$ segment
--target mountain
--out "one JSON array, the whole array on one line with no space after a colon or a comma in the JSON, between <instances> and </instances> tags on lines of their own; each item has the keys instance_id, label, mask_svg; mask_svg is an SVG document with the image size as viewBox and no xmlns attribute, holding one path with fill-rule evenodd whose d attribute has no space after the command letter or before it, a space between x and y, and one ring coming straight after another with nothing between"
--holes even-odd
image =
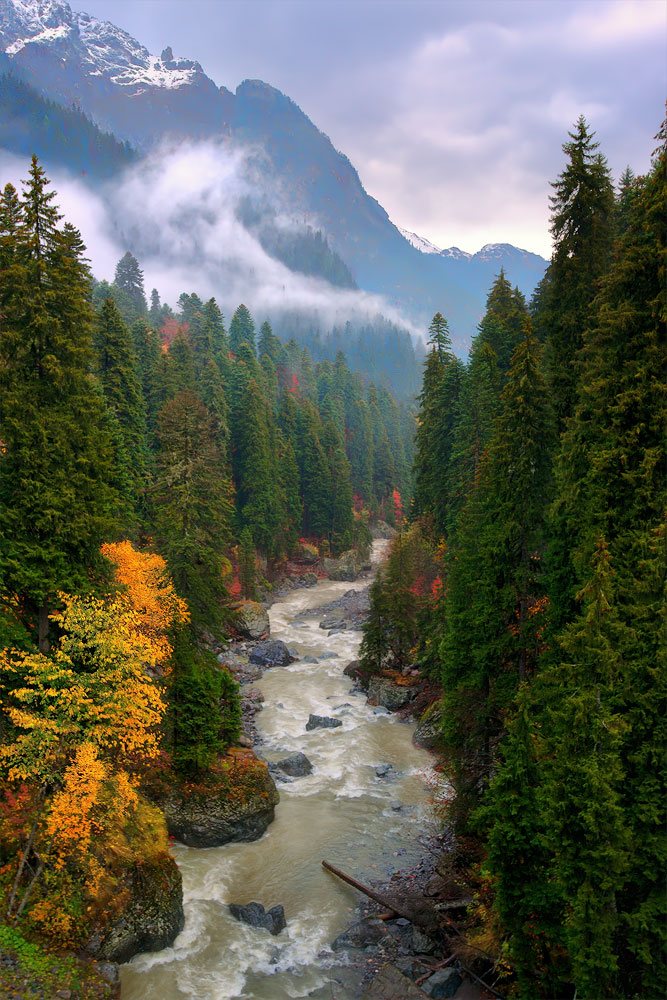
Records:
<instances>
[{"instance_id":1,"label":"mountain","mask_svg":"<svg viewBox=\"0 0 667 1000\"><path fill-rule=\"evenodd\" d=\"M9 65L14 76L33 87L39 94L68 108L75 106L101 128L146 154L161 141L216 139L229 148L261 150L261 155L249 156L247 168L253 181L271 192L277 209L300 220L306 231L321 232L329 250L341 260L341 266L326 265L340 284L377 293L424 330L434 312L441 311L449 320L456 349L464 353L484 311L485 297L496 273L503 267L510 281L529 296L541 277L548 262L539 256L506 244L491 244L472 256L454 248L442 250L394 225L381 205L366 192L353 166L290 98L261 80L245 80L233 92L214 83L195 60L175 57L168 45L158 58L123 30L84 13L73 12L66 0L0 0L0 70Z\"/></svg>"}]
</instances>

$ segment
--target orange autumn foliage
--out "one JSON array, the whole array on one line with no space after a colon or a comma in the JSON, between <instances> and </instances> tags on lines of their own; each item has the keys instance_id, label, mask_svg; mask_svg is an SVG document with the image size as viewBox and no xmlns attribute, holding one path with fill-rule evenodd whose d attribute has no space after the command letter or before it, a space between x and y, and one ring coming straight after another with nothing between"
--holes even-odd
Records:
<instances>
[{"instance_id":1,"label":"orange autumn foliage","mask_svg":"<svg viewBox=\"0 0 667 1000\"><path fill-rule=\"evenodd\" d=\"M173 650L166 633L170 627L184 624L190 619L187 603L177 595L167 573L165 560L157 554L137 551L128 540L117 543L106 543L101 548L101 553L115 565L114 578L120 589L118 601L126 604L133 617L132 639L142 651L142 658L153 666L163 666L169 659Z\"/></svg>"}]
</instances>

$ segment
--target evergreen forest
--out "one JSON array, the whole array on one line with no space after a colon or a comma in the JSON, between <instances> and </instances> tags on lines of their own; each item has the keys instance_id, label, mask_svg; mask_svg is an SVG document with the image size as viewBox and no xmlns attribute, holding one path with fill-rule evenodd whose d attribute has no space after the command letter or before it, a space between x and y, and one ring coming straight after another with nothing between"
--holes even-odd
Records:
<instances>
[{"instance_id":1,"label":"evergreen forest","mask_svg":"<svg viewBox=\"0 0 667 1000\"><path fill-rule=\"evenodd\" d=\"M552 185L551 221L555 252L530 304L501 271L488 294L487 309L465 364L452 353L447 322L439 313L433 318L419 404L413 505L385 568L371 588L372 606L362 645L362 668L368 677L420 674L436 694L429 711L450 790L441 808L457 837L449 862L451 877L473 887L475 902L468 915L468 948L490 957L496 991L521 998L658 998L665 993L665 580L666 277L665 270L667 136L662 126L650 173L639 178L626 170L616 188L593 133L582 116L564 144L565 166Z\"/></svg>"}]
</instances>

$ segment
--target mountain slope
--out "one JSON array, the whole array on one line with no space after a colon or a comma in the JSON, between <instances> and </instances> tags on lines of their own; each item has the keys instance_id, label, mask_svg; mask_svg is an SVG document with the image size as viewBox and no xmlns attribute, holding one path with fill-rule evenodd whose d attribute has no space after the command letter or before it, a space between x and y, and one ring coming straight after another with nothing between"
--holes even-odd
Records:
<instances>
[{"instance_id":1,"label":"mountain slope","mask_svg":"<svg viewBox=\"0 0 667 1000\"><path fill-rule=\"evenodd\" d=\"M245 80L234 93L215 84L194 60L175 58L169 47L157 58L123 30L82 13L74 13L64 0L0 0L0 47L15 74L44 95L68 107L74 104L100 126L145 152L163 140L215 138L230 147L249 147L262 151L248 161L255 186L269 190L282 211L299 218L307 229L322 230L332 251L341 257L359 288L378 293L424 329L435 311L442 311L450 320L455 346L464 352L484 311L486 292L502 266L511 282L529 296L547 266L540 256L503 244L488 246L471 256L453 248L438 252L396 227L380 204L364 190L355 168L290 98L260 80Z\"/></svg>"}]
</instances>

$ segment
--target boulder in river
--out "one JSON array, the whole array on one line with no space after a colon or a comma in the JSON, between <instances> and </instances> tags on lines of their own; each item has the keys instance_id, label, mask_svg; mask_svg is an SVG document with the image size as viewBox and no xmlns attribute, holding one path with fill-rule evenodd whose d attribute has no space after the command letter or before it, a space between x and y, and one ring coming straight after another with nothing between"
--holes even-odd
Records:
<instances>
[{"instance_id":1,"label":"boulder in river","mask_svg":"<svg viewBox=\"0 0 667 1000\"><path fill-rule=\"evenodd\" d=\"M188 847L215 847L230 842L253 841L261 837L274 817L279 794L265 764L248 751L239 750L228 755L217 770L211 769L202 784L190 785L173 782L153 799L165 814L169 833Z\"/></svg>"},{"instance_id":2,"label":"boulder in river","mask_svg":"<svg viewBox=\"0 0 667 1000\"><path fill-rule=\"evenodd\" d=\"M297 658L292 656L286 644L280 640L265 640L254 647L249 655L250 662L264 667L283 666L291 663Z\"/></svg>"},{"instance_id":3,"label":"boulder in river","mask_svg":"<svg viewBox=\"0 0 667 1000\"><path fill-rule=\"evenodd\" d=\"M319 728L334 728L342 726L342 721L336 718L319 716L311 713L306 724L306 730L310 731Z\"/></svg>"},{"instance_id":4,"label":"boulder in river","mask_svg":"<svg viewBox=\"0 0 667 1000\"><path fill-rule=\"evenodd\" d=\"M305 776L311 773L313 765L304 753L300 752L295 753L277 762L276 765L281 771L291 777L298 777Z\"/></svg>"},{"instance_id":5,"label":"boulder in river","mask_svg":"<svg viewBox=\"0 0 667 1000\"><path fill-rule=\"evenodd\" d=\"M260 603L252 601L245 601L236 608L236 619L235 624L238 631L247 638L256 640L268 635L270 631L270 623L268 613L265 607Z\"/></svg>"},{"instance_id":6,"label":"boulder in river","mask_svg":"<svg viewBox=\"0 0 667 1000\"><path fill-rule=\"evenodd\" d=\"M382 676L371 678L368 691L368 704L385 707L388 711L396 711L406 706L415 695L416 689L411 686L398 685L390 679Z\"/></svg>"},{"instance_id":7,"label":"boulder in river","mask_svg":"<svg viewBox=\"0 0 667 1000\"><path fill-rule=\"evenodd\" d=\"M385 777L394 769L390 763L384 763L379 765L375 769L375 773L377 777Z\"/></svg>"},{"instance_id":8,"label":"boulder in river","mask_svg":"<svg viewBox=\"0 0 667 1000\"><path fill-rule=\"evenodd\" d=\"M236 919L253 927L265 928L271 934L275 936L286 927L286 922L283 905L276 905L266 912L263 905L253 901L246 905L234 904L229 904L229 911Z\"/></svg>"}]
</instances>

